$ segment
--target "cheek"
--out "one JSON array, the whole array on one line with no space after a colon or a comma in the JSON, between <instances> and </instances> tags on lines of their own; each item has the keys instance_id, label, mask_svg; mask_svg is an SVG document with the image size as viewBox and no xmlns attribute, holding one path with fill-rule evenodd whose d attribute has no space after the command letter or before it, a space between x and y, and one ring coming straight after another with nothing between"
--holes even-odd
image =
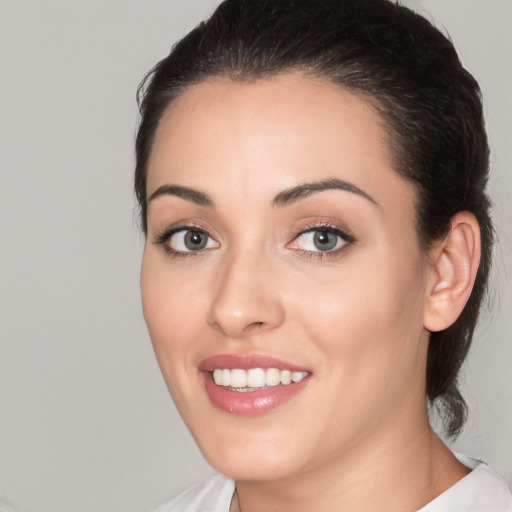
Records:
<instances>
[{"instance_id":1,"label":"cheek","mask_svg":"<svg viewBox=\"0 0 512 512\"><path fill-rule=\"evenodd\" d=\"M303 319L303 325L308 331L308 337L316 340L318 348L328 357L332 373L340 375L342 379L357 379L361 383L366 382L369 387L377 387L392 376L401 372L409 374L416 369L419 345L423 331L423 287L421 258L412 256L397 264L397 254L381 254L377 260L374 256L366 262L362 259L355 264L347 265L350 270L334 273L329 281L320 280L308 287L307 302L303 303L296 301L296 316Z\"/></svg>"},{"instance_id":2,"label":"cheek","mask_svg":"<svg viewBox=\"0 0 512 512\"><path fill-rule=\"evenodd\" d=\"M141 289L143 312L157 360L168 389L176 406L185 419L189 403L194 403L193 389L188 383L195 379L197 371L193 363L194 359L193 350L199 337L200 317L204 318L204 301L201 294L204 293L204 287L194 279L186 278L174 265L156 252L145 251L141 272Z\"/></svg>"},{"instance_id":3,"label":"cheek","mask_svg":"<svg viewBox=\"0 0 512 512\"><path fill-rule=\"evenodd\" d=\"M198 310L201 306L201 291L196 281L184 278L172 265L159 255L147 250L144 255L141 272L141 289L143 312L156 355L162 370L166 369L178 360L175 356L180 353L180 361L183 361L183 356L188 350L189 340L194 338L194 331L197 325Z\"/></svg>"},{"instance_id":4,"label":"cheek","mask_svg":"<svg viewBox=\"0 0 512 512\"><path fill-rule=\"evenodd\" d=\"M303 325L307 326L309 338L315 340L327 371L328 392L320 396L322 408L329 416L328 425L337 426L322 431L322 436L331 440L333 446L338 446L339 431L345 430L347 436L359 436L378 428L397 415L392 413L403 409L404 404L415 403L422 394L426 361L425 344L422 344L421 301L407 284L397 283L395 276L382 270L376 273L368 272L364 279L371 278L373 286L360 286L348 276L336 294L320 294L316 296L317 307L302 311Z\"/></svg>"}]
</instances>

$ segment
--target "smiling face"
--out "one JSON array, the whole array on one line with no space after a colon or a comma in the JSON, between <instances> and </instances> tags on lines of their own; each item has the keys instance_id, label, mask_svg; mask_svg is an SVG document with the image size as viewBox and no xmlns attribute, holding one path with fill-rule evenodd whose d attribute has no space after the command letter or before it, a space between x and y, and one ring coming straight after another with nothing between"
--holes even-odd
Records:
<instances>
[{"instance_id":1,"label":"smiling face","mask_svg":"<svg viewBox=\"0 0 512 512\"><path fill-rule=\"evenodd\" d=\"M425 254L420 250L414 223L415 190L391 168L382 120L365 101L334 85L292 74L265 81L242 84L220 79L191 86L168 109L158 127L148 167L148 230L141 280L144 313L160 367L177 407L207 460L218 470L237 479L263 480L282 478L335 464L379 446L394 446L402 434L426 423L424 383L428 334L423 325L428 272Z\"/></svg>"}]
</instances>

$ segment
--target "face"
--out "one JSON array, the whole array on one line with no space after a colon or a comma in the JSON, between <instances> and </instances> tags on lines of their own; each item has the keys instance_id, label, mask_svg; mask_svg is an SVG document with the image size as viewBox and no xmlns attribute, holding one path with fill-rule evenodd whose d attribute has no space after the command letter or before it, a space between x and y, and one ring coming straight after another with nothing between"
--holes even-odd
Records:
<instances>
[{"instance_id":1,"label":"face","mask_svg":"<svg viewBox=\"0 0 512 512\"><path fill-rule=\"evenodd\" d=\"M161 371L178 409L207 460L222 473L237 479L259 480L285 478L350 459L352 454L389 442L405 426L423 417L425 408L425 366L428 335L423 326L428 265L420 249L414 223L415 190L392 170L387 150L385 129L379 116L365 101L334 85L291 74L266 81L242 84L220 79L192 86L168 108L158 127L148 167L148 230L141 280L144 313Z\"/></svg>"}]
</instances>

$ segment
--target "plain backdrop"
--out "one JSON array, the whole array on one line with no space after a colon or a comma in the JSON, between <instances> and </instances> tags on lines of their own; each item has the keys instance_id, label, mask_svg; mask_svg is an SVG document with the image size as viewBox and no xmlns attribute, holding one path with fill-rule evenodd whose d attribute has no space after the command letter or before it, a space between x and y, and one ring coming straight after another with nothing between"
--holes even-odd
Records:
<instances>
[{"instance_id":1,"label":"plain backdrop","mask_svg":"<svg viewBox=\"0 0 512 512\"><path fill-rule=\"evenodd\" d=\"M141 312L138 281L143 239L137 228L132 182L134 137L137 120L135 90L144 73L169 51L171 44L211 12L216 0L0 0L0 493L21 512L147 512L191 482L213 471L202 459L172 405L157 367ZM405 3L425 13L452 36L465 64L482 85L493 155L491 188L500 243L496 252L493 312L485 314L462 380L471 412L467 428L455 448L486 460L511 483L512 479L512 287L509 279L512 266L512 0L412 0Z\"/></svg>"}]
</instances>

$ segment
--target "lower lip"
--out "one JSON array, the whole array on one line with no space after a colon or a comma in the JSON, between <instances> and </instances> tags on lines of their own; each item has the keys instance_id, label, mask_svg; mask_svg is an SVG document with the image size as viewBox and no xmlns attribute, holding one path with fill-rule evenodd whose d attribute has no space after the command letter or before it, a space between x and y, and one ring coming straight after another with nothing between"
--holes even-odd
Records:
<instances>
[{"instance_id":1,"label":"lower lip","mask_svg":"<svg viewBox=\"0 0 512 512\"><path fill-rule=\"evenodd\" d=\"M243 416L254 416L264 414L286 403L303 390L307 385L309 381L309 376L299 382L286 385L280 385L258 389L254 391L238 392L216 385L213 380L210 372L203 372L202 374L206 390L211 402L220 409L231 414Z\"/></svg>"}]
</instances>

